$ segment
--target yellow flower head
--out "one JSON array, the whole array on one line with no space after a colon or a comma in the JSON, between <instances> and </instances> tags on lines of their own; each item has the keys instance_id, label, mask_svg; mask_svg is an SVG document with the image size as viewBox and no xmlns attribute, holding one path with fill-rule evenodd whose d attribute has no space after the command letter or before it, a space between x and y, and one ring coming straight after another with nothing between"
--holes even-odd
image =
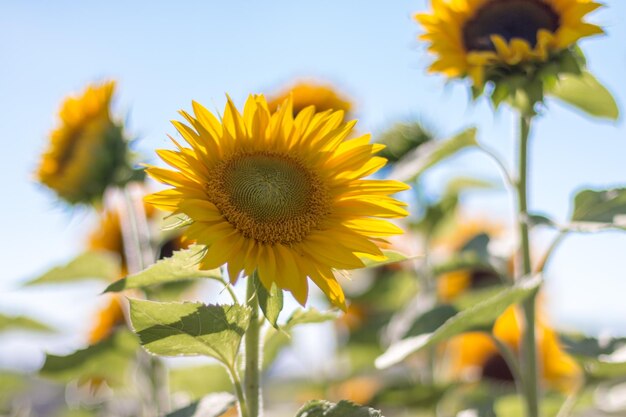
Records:
<instances>
[{"instance_id":1,"label":"yellow flower head","mask_svg":"<svg viewBox=\"0 0 626 417\"><path fill-rule=\"evenodd\" d=\"M313 82L303 82L297 83L291 87L284 90L268 101L268 106L271 112L275 112L289 96L291 96L294 116L304 109L310 106L315 106L315 110L319 112L329 110L341 110L348 114L352 109L352 103L347 99L341 96L331 85L321 84Z\"/></svg>"},{"instance_id":2,"label":"yellow flower head","mask_svg":"<svg viewBox=\"0 0 626 417\"><path fill-rule=\"evenodd\" d=\"M584 21L585 16L599 7L599 4L591 0L432 0L432 12L416 14L416 18L422 25L425 31L421 38L430 44L429 51L437 56L429 71L442 73L449 77L464 77L469 75L477 86L482 85L487 67L501 64L512 66L527 62L546 62L552 54L571 47L581 38L602 33L602 28Z\"/></svg>"},{"instance_id":3,"label":"yellow flower head","mask_svg":"<svg viewBox=\"0 0 626 417\"><path fill-rule=\"evenodd\" d=\"M115 181L120 167L127 165L127 142L123 137L121 128L112 121L110 115L110 107L115 84L111 81L100 85L89 86L80 97L68 97L60 109L60 126L51 133L48 148L42 156L36 175L39 181L56 192L59 196L71 204L92 202L100 199L106 187Z\"/></svg>"},{"instance_id":4,"label":"yellow flower head","mask_svg":"<svg viewBox=\"0 0 626 417\"><path fill-rule=\"evenodd\" d=\"M474 332L460 335L452 339L447 347L451 355L451 370L457 376L477 374L484 378L503 381L512 381L513 377L509 368L491 337L484 333ZM536 323L538 356L544 382L553 388L563 391L568 391L576 386L580 379L582 371L573 358L563 351L555 331L547 324L545 319L539 317ZM522 334L521 320L519 316L521 312L513 305L499 317L494 326L493 335L516 352L520 350Z\"/></svg>"},{"instance_id":5,"label":"yellow flower head","mask_svg":"<svg viewBox=\"0 0 626 417\"><path fill-rule=\"evenodd\" d=\"M173 187L146 197L147 201L164 210L184 213L194 221L186 231L186 236L207 247L201 266L210 270L227 263L230 278L234 282L242 272L248 277L256 270L263 285L269 289L274 282L280 288L291 292L302 305L308 298L308 278L321 288L335 305L345 308L344 294L333 273L334 269L352 269L364 267L360 254L381 258L382 254L374 240L401 233L401 229L384 219L407 216L405 205L389 195L407 189L407 185L394 181L362 179L384 167L386 160L375 155L383 147L370 143L369 135L347 140L356 122L343 123L343 111L316 113L314 106L303 109L294 119L292 102L289 98L274 112L270 112L264 96L249 96L241 115L229 98L221 121L199 104L193 103L194 116L181 111L189 125L174 121L174 125L190 147L183 146L174 141L178 149L156 151L174 170L150 167L147 174Z\"/></svg>"}]
</instances>

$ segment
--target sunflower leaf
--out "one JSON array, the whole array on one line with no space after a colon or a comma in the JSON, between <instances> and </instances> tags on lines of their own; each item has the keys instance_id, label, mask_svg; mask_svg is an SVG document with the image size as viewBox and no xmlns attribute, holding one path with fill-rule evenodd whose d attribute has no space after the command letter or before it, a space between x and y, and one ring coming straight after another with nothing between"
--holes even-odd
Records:
<instances>
[{"instance_id":1,"label":"sunflower leaf","mask_svg":"<svg viewBox=\"0 0 626 417\"><path fill-rule=\"evenodd\" d=\"M601 190L583 190L576 195L574 201L574 208L571 221L578 222L605 223L623 227L626 214L626 188L621 189Z\"/></svg>"},{"instance_id":2,"label":"sunflower leaf","mask_svg":"<svg viewBox=\"0 0 626 417\"><path fill-rule=\"evenodd\" d=\"M386 259L382 260L374 260L363 256L362 260L365 265L365 268L370 268L379 267L384 265L396 263L415 259L419 257L419 255L408 256L396 251L390 250L382 250L383 254L385 255Z\"/></svg>"},{"instance_id":3,"label":"sunflower leaf","mask_svg":"<svg viewBox=\"0 0 626 417\"><path fill-rule=\"evenodd\" d=\"M490 329L498 317L511 305L522 301L537 292L542 282L540 277L536 276L522 281L514 286L506 288L497 294L481 302L470 308L461 311L449 319L440 327L432 333L427 333L404 339L390 346L388 350L376 359L376 367L381 368L387 368L400 362L412 354L425 348L446 340L458 334L474 330L483 330Z\"/></svg>"},{"instance_id":4,"label":"sunflower leaf","mask_svg":"<svg viewBox=\"0 0 626 417\"><path fill-rule=\"evenodd\" d=\"M272 283L272 288L268 291L256 276L256 273L253 278L248 279L255 279L256 292L259 302L260 307L264 315L274 328L278 329L277 321L283 308L283 290L274 283Z\"/></svg>"},{"instance_id":5,"label":"sunflower leaf","mask_svg":"<svg viewBox=\"0 0 626 417\"><path fill-rule=\"evenodd\" d=\"M51 332L54 330L47 325L27 317L21 316L13 316L13 317L0 314L0 332L8 330L22 330L40 332Z\"/></svg>"},{"instance_id":6,"label":"sunflower leaf","mask_svg":"<svg viewBox=\"0 0 626 417\"><path fill-rule=\"evenodd\" d=\"M130 318L135 333L139 336L141 345L149 352L156 355L171 356L208 356L217 359L229 367L234 367L241 342L250 321L250 308L240 305L207 305L200 303L155 302L135 299L130 299Z\"/></svg>"},{"instance_id":7,"label":"sunflower leaf","mask_svg":"<svg viewBox=\"0 0 626 417\"><path fill-rule=\"evenodd\" d=\"M203 256L205 251L205 247L200 245L192 245L187 249L174 252L172 257L160 260L146 269L142 271L119 280L109 285L104 292L120 292L127 289L148 287L155 285L184 280L199 278L204 278L215 279L221 281L221 273L219 269L211 270L200 270L199 263Z\"/></svg>"},{"instance_id":8,"label":"sunflower leaf","mask_svg":"<svg viewBox=\"0 0 626 417\"><path fill-rule=\"evenodd\" d=\"M230 408L235 405L236 401L235 397L231 394L227 392L220 392L207 395L200 400L193 403L183 408L167 414L165 417L217 417L221 416Z\"/></svg>"},{"instance_id":9,"label":"sunflower leaf","mask_svg":"<svg viewBox=\"0 0 626 417\"><path fill-rule=\"evenodd\" d=\"M427 170L444 160L453 156L464 149L479 146L476 138L477 132L477 128L470 128L460 133L449 139L442 141L432 141L423 145L400 160L392 171L390 177L394 179L406 182L411 182L416 180Z\"/></svg>"},{"instance_id":10,"label":"sunflower leaf","mask_svg":"<svg viewBox=\"0 0 626 417\"><path fill-rule=\"evenodd\" d=\"M125 330L115 332L112 336L100 342L66 356L46 355L45 363L39 372L42 377L64 382L75 380L103 379L112 386L118 386L124 383L127 370L131 362L135 357L138 345L136 337L130 332Z\"/></svg>"},{"instance_id":11,"label":"sunflower leaf","mask_svg":"<svg viewBox=\"0 0 626 417\"><path fill-rule=\"evenodd\" d=\"M559 80L551 90L550 95L592 116L614 120L619 119L619 108L614 98L608 89L604 86L590 73L585 71L580 75L569 74L561 76Z\"/></svg>"},{"instance_id":12,"label":"sunflower leaf","mask_svg":"<svg viewBox=\"0 0 626 417\"><path fill-rule=\"evenodd\" d=\"M207 365L184 367L179 367L170 369L169 376L169 385L171 394L183 393L191 398L192 401L196 401L209 394L232 390L232 385L231 380L225 367L217 363L207 364Z\"/></svg>"},{"instance_id":13,"label":"sunflower leaf","mask_svg":"<svg viewBox=\"0 0 626 417\"><path fill-rule=\"evenodd\" d=\"M304 405L297 413L295 417L383 417L382 412L365 406L361 406L348 401L343 400L336 404L321 400L313 400Z\"/></svg>"},{"instance_id":14,"label":"sunflower leaf","mask_svg":"<svg viewBox=\"0 0 626 417\"><path fill-rule=\"evenodd\" d=\"M54 267L40 276L27 282L25 285L57 284L74 282L79 280L98 279L109 281L116 279L120 276L120 262L113 254L105 252L87 252L80 255L65 265Z\"/></svg>"}]
</instances>

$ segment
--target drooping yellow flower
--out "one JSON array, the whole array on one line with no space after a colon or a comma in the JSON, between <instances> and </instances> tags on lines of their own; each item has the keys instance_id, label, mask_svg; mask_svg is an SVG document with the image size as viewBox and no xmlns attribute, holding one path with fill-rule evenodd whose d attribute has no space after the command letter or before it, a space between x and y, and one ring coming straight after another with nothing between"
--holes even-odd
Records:
<instances>
[{"instance_id":1,"label":"drooping yellow flower","mask_svg":"<svg viewBox=\"0 0 626 417\"><path fill-rule=\"evenodd\" d=\"M432 0L432 11L428 13L420 13L415 16L426 32L420 38L430 43L428 50L437 56L430 68L430 72L440 72L451 78L470 76L476 86L483 84L486 68L494 65L503 64L511 66L530 61L545 62L553 54L571 47L581 38L602 33L602 28L584 21L586 15L598 8L600 4L590 0Z\"/></svg>"},{"instance_id":2,"label":"drooping yellow flower","mask_svg":"<svg viewBox=\"0 0 626 417\"><path fill-rule=\"evenodd\" d=\"M256 270L263 285L270 289L272 283L289 292L303 305L308 296L308 278L321 288L335 305L345 308L344 294L333 273L334 269L352 269L364 267L360 255L379 257L383 255L373 240L402 233L402 229L383 219L407 216L405 205L389 195L407 189L407 185L394 181L362 179L383 167L386 161L374 155L383 147L370 143L369 135L347 140L355 122L343 123L343 111L316 113L312 106L304 109L294 119L292 102L289 98L272 114L263 96L249 96L242 115L229 98L221 121L199 104L193 103L194 115L180 111L191 126L178 122L172 122L191 148L174 142L179 150L158 150L159 156L176 170L148 167L148 174L159 181L174 187L148 196L147 201L164 210L184 213L194 221L185 233L190 238L207 247L201 266L209 270L227 263L230 279L235 281L242 272L248 277Z\"/></svg>"},{"instance_id":3,"label":"drooping yellow flower","mask_svg":"<svg viewBox=\"0 0 626 417\"><path fill-rule=\"evenodd\" d=\"M89 344L95 344L105 339L112 334L116 327L120 326L125 324L125 319L122 307L122 301L120 295L112 295L106 305L98 311L95 319L89 333Z\"/></svg>"},{"instance_id":4,"label":"drooping yellow flower","mask_svg":"<svg viewBox=\"0 0 626 417\"><path fill-rule=\"evenodd\" d=\"M332 110L336 111L341 110L348 114L352 109L352 104L348 99L341 96L332 85L319 83L310 81L301 81L282 91L272 98L268 99L268 106L271 112L275 112L290 95L292 98L294 116L304 109L310 106L315 106L316 111L320 112L328 110Z\"/></svg>"},{"instance_id":5,"label":"drooping yellow flower","mask_svg":"<svg viewBox=\"0 0 626 417\"><path fill-rule=\"evenodd\" d=\"M59 113L61 125L51 133L48 147L42 156L36 175L39 181L56 192L59 196L71 204L80 203L88 203L99 200L107 186L120 180L120 168L127 168L128 145L122 134L122 129L111 120L110 107L115 84L111 81L98 85L89 86L81 96L67 98L63 104Z\"/></svg>"},{"instance_id":6,"label":"drooping yellow flower","mask_svg":"<svg viewBox=\"0 0 626 417\"><path fill-rule=\"evenodd\" d=\"M96 228L88 235L87 249L94 251L106 251L119 256L122 276L126 276L128 272L121 226L119 215L115 210L105 210L100 213L99 222Z\"/></svg>"},{"instance_id":7,"label":"drooping yellow flower","mask_svg":"<svg viewBox=\"0 0 626 417\"><path fill-rule=\"evenodd\" d=\"M437 293L440 300L444 302L451 302L460 295L469 290L497 284L501 282L499 275L492 268L476 266L471 268L462 268L450 271L440 274L437 278ZM459 252L472 240L480 235L485 234L491 238L500 236L503 231L503 227L496 223L481 219L473 219L469 220L461 219L455 225L453 231L436 240L434 244L436 249L449 253Z\"/></svg>"},{"instance_id":8,"label":"drooping yellow flower","mask_svg":"<svg viewBox=\"0 0 626 417\"><path fill-rule=\"evenodd\" d=\"M484 333L472 332L457 336L449 342L447 350L451 359L451 370L456 376L475 377L479 376L483 378L502 381L513 381L513 376L506 362L490 336ZM538 360L543 380L548 386L563 391L567 391L575 387L580 380L582 371L573 358L562 349L555 331L549 326L544 318L538 317L536 324ZM522 332L520 315L521 311L514 305L505 311L496 322L492 334L518 354L521 346Z\"/></svg>"}]
</instances>

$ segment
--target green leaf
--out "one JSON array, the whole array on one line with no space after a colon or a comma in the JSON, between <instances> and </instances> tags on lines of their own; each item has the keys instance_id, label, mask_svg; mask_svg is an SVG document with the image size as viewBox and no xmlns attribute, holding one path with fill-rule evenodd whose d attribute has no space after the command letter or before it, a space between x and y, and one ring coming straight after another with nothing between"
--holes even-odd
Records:
<instances>
[{"instance_id":1,"label":"green leaf","mask_svg":"<svg viewBox=\"0 0 626 417\"><path fill-rule=\"evenodd\" d=\"M272 287L269 292L255 275L254 276L248 279L254 279L255 283L256 291L260 307L264 315L274 328L278 328L277 322L279 315L283 308L283 291L274 283L272 283Z\"/></svg>"},{"instance_id":2,"label":"green leaf","mask_svg":"<svg viewBox=\"0 0 626 417\"><path fill-rule=\"evenodd\" d=\"M467 177L456 177L448 182L445 188L444 196L457 196L462 193L469 190L491 190L500 188L495 182L487 181L482 179Z\"/></svg>"},{"instance_id":3,"label":"green leaf","mask_svg":"<svg viewBox=\"0 0 626 417\"><path fill-rule=\"evenodd\" d=\"M115 332L111 337L100 342L66 356L46 355L45 363L39 372L41 376L62 382L66 382L77 379L83 381L91 379L103 379L113 386L118 386L124 383L127 370L131 362L135 357L138 346L136 337L131 333L125 330Z\"/></svg>"},{"instance_id":4,"label":"green leaf","mask_svg":"<svg viewBox=\"0 0 626 417\"><path fill-rule=\"evenodd\" d=\"M337 319L337 313L333 312L320 312L313 308L307 310L297 309L292 315L285 324L278 329L269 328L265 335L263 345L263 368L267 369L276 358L281 350L291 343L291 332L293 328L299 325L321 323L332 320Z\"/></svg>"},{"instance_id":5,"label":"green leaf","mask_svg":"<svg viewBox=\"0 0 626 417\"><path fill-rule=\"evenodd\" d=\"M6 371L2 371L0 374L0 413L7 411L3 408L9 403L20 393L28 388L29 384L24 375Z\"/></svg>"},{"instance_id":6,"label":"green leaf","mask_svg":"<svg viewBox=\"0 0 626 417\"><path fill-rule=\"evenodd\" d=\"M218 417L222 415L236 403L236 399L231 393L224 392L207 395L199 401L193 403L183 408L166 415L166 417Z\"/></svg>"},{"instance_id":7,"label":"green leaf","mask_svg":"<svg viewBox=\"0 0 626 417\"><path fill-rule=\"evenodd\" d=\"M572 220L576 222L593 222L614 224L623 226L626 213L626 187L621 189L601 190L583 190L576 195L574 201L574 210L572 216Z\"/></svg>"},{"instance_id":8,"label":"green leaf","mask_svg":"<svg viewBox=\"0 0 626 417\"><path fill-rule=\"evenodd\" d=\"M206 248L200 245L192 245L187 249L174 252L172 257L160 260L146 269L142 271L117 281L108 286L104 292L119 292L127 289L148 287L155 285L178 281L199 278L206 278L219 280L221 283L221 273L219 269L211 270L203 270L199 269L199 263L204 255Z\"/></svg>"},{"instance_id":9,"label":"green leaf","mask_svg":"<svg viewBox=\"0 0 626 417\"><path fill-rule=\"evenodd\" d=\"M514 286L509 287L471 308L463 310L448 320L440 327L436 331L405 339L393 344L384 354L377 358L376 363L377 368L387 368L400 362L412 354L425 348L446 340L461 333L479 330L490 330L496 320L509 306L522 301L537 292L542 282L540 277L532 277L524 280Z\"/></svg>"},{"instance_id":10,"label":"green leaf","mask_svg":"<svg viewBox=\"0 0 626 417\"><path fill-rule=\"evenodd\" d=\"M608 89L604 86L589 72L584 72L580 75L569 74L561 76L559 80L550 92L551 95L564 102L592 116L614 120L619 119L619 109L617 103Z\"/></svg>"},{"instance_id":11,"label":"green leaf","mask_svg":"<svg viewBox=\"0 0 626 417\"><path fill-rule=\"evenodd\" d=\"M51 332L54 330L47 325L27 317L21 316L15 316L13 317L0 314L0 332L10 330L23 330L41 332Z\"/></svg>"},{"instance_id":12,"label":"green leaf","mask_svg":"<svg viewBox=\"0 0 626 417\"><path fill-rule=\"evenodd\" d=\"M147 351L153 354L167 356L194 356L203 355L217 359L229 367L234 367L241 342L250 321L250 308L240 305L225 306L186 302L182 303L170 302L157 302L134 299L130 299L130 316L132 325L139 338L142 345Z\"/></svg>"},{"instance_id":13,"label":"green leaf","mask_svg":"<svg viewBox=\"0 0 626 417\"><path fill-rule=\"evenodd\" d=\"M296 415L296 417L383 417L381 411L364 406L360 406L345 400L335 404L321 400L315 400L307 403L300 409Z\"/></svg>"},{"instance_id":14,"label":"green leaf","mask_svg":"<svg viewBox=\"0 0 626 417\"><path fill-rule=\"evenodd\" d=\"M207 365L178 368L171 369L169 373L169 383L170 391L174 394L183 392L190 396L193 401L197 400L208 394L219 392L228 391L232 389L232 384L229 376L224 366L216 363Z\"/></svg>"},{"instance_id":15,"label":"green leaf","mask_svg":"<svg viewBox=\"0 0 626 417\"><path fill-rule=\"evenodd\" d=\"M417 259L421 256L419 255L408 256L399 252L391 250L382 250L382 252L386 257L386 259L380 261L376 260L372 260L371 258L365 257L361 259L365 265L365 268L373 268L404 261Z\"/></svg>"},{"instance_id":16,"label":"green leaf","mask_svg":"<svg viewBox=\"0 0 626 417\"><path fill-rule=\"evenodd\" d=\"M390 175L392 178L406 182L412 182L416 180L428 169L448 158L453 156L464 149L478 146L476 136L478 131L474 128L470 128L447 140L431 142L425 144L420 147L415 154L411 153L399 161L395 168Z\"/></svg>"},{"instance_id":17,"label":"green leaf","mask_svg":"<svg viewBox=\"0 0 626 417\"><path fill-rule=\"evenodd\" d=\"M80 255L65 265L54 267L42 275L32 280L28 281L25 285L57 284L64 283L68 283L82 280L95 279L110 281L117 279L120 275L120 260L114 254L105 252L87 252Z\"/></svg>"}]
</instances>

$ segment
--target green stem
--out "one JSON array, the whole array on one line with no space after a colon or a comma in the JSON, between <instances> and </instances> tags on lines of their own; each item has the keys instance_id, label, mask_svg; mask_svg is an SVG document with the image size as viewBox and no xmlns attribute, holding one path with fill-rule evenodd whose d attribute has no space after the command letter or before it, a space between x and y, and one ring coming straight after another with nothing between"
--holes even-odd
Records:
<instances>
[{"instance_id":1,"label":"green stem","mask_svg":"<svg viewBox=\"0 0 626 417\"><path fill-rule=\"evenodd\" d=\"M228 370L232 380L235 390L236 395L238 400L239 412L240 417L249 417L249 413L247 408L247 404L239 375L236 368L230 368L229 366Z\"/></svg>"},{"instance_id":2,"label":"green stem","mask_svg":"<svg viewBox=\"0 0 626 417\"><path fill-rule=\"evenodd\" d=\"M523 383L525 387L525 396L528 417L539 417L539 385L535 325L536 295L532 295L523 302L525 324L522 342L521 359L523 374ZM522 265L520 272L522 277L530 275L532 271L530 252L528 220L527 191L528 145L532 116L520 115L519 155L518 202L519 206L518 218L520 237L520 246Z\"/></svg>"},{"instance_id":3,"label":"green stem","mask_svg":"<svg viewBox=\"0 0 626 417\"><path fill-rule=\"evenodd\" d=\"M260 379L260 329L259 308L258 299L256 293L256 282L258 278L256 270L252 276L248 278L247 289L247 304L251 309L250 323L245 335L245 375L244 384L245 396L248 408L249 417L259 417L261 400Z\"/></svg>"}]
</instances>

